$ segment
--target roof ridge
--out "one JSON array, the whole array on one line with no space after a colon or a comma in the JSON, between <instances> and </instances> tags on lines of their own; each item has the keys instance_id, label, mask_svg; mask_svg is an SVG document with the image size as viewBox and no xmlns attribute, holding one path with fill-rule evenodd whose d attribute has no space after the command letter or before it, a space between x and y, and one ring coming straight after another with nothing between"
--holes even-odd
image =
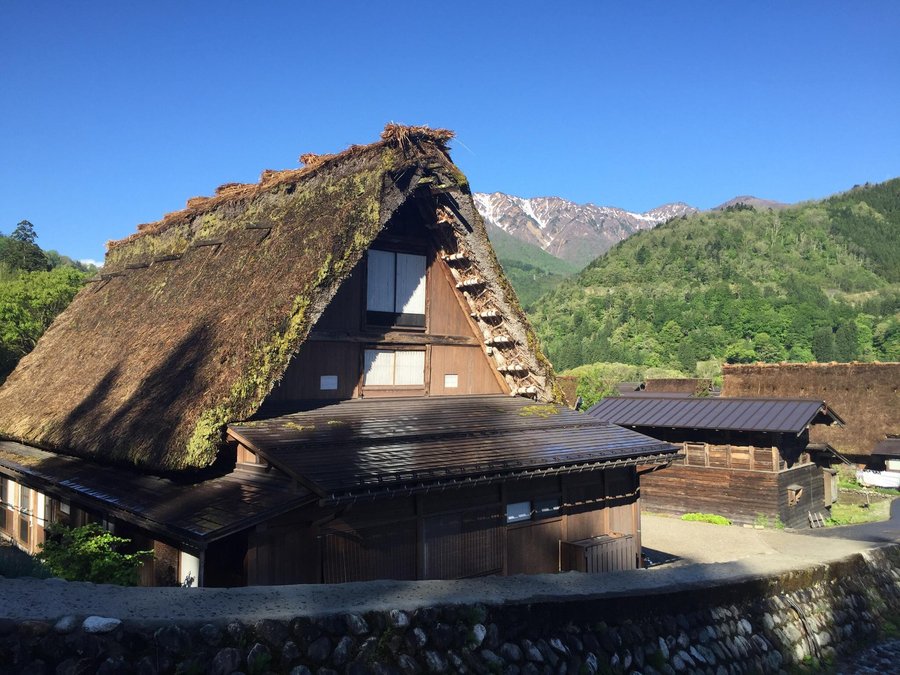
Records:
<instances>
[{"instance_id":1,"label":"roof ridge","mask_svg":"<svg viewBox=\"0 0 900 675\"><path fill-rule=\"evenodd\" d=\"M160 220L137 225L137 231L121 239L108 241L106 245L107 253L149 235L160 234L192 217L203 214L224 203L241 200L277 186L296 181L314 174L320 169L337 161L342 161L362 152L387 147L395 147L405 152L420 143L429 143L436 146L443 152L447 153L447 143L455 136L452 130L423 126L409 126L388 122L381 134L381 140L365 145L354 144L339 153L328 154L302 153L298 160L305 165L299 168L282 170L264 169L257 183L225 183L217 187L213 196L194 196L187 200L185 208L164 214Z\"/></svg>"}]
</instances>

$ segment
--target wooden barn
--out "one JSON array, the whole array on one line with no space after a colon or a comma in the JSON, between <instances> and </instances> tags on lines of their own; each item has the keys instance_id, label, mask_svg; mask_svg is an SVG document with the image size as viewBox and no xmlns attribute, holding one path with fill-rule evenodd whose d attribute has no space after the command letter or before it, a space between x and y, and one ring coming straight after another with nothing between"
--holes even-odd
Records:
<instances>
[{"instance_id":1,"label":"wooden barn","mask_svg":"<svg viewBox=\"0 0 900 675\"><path fill-rule=\"evenodd\" d=\"M790 527L808 527L810 514L821 514L837 499L835 471L829 469L834 457L828 453L818 453L809 446L810 426L844 423L822 400L703 397L699 398L654 394L605 398L587 412L592 418L619 425L680 446L684 455L665 471L642 479L642 500L644 509L673 513L699 512L723 515L738 523L754 523L763 518L771 524L779 521Z\"/></svg>"},{"instance_id":2,"label":"wooden barn","mask_svg":"<svg viewBox=\"0 0 900 675\"><path fill-rule=\"evenodd\" d=\"M103 272L74 299L0 389L2 531L33 551L49 521L99 521L157 555L144 571L144 584L173 584L189 578L202 585L338 582L379 578L444 578L580 569L600 571L638 566L640 546L639 470L675 460L677 447L567 410L539 344L496 260L465 180L447 153L448 131L388 125L380 142L325 156L304 155L302 170L264 172L258 184L221 186L214 197L190 199L186 208L109 245Z\"/></svg>"}]
</instances>

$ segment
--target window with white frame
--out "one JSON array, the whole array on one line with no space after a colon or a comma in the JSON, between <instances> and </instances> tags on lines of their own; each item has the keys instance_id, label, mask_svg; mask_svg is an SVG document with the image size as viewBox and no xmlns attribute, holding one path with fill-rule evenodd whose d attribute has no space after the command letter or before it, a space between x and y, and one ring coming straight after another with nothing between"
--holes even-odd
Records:
<instances>
[{"instance_id":1,"label":"window with white frame","mask_svg":"<svg viewBox=\"0 0 900 675\"><path fill-rule=\"evenodd\" d=\"M399 350L365 349L364 378L363 382L364 386L424 386L425 351L419 350Z\"/></svg>"},{"instance_id":2,"label":"window with white frame","mask_svg":"<svg viewBox=\"0 0 900 675\"><path fill-rule=\"evenodd\" d=\"M367 322L371 324L425 328L425 321L426 282L425 278L427 258L422 255L370 249L367 255Z\"/></svg>"}]
</instances>

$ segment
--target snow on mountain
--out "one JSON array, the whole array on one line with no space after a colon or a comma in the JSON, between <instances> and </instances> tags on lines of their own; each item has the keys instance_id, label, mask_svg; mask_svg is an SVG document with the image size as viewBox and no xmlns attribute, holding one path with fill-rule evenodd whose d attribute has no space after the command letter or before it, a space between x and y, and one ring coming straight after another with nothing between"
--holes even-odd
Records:
<instances>
[{"instance_id":1,"label":"snow on mountain","mask_svg":"<svg viewBox=\"0 0 900 675\"><path fill-rule=\"evenodd\" d=\"M663 205L644 213L635 213L612 207L589 204L579 204L556 197L523 198L496 192L491 194L477 193L473 195L479 212L486 221L521 240L538 246L552 255L579 265L585 265L620 241L640 230L649 229L673 217L696 212L697 209L681 202Z\"/></svg>"}]
</instances>

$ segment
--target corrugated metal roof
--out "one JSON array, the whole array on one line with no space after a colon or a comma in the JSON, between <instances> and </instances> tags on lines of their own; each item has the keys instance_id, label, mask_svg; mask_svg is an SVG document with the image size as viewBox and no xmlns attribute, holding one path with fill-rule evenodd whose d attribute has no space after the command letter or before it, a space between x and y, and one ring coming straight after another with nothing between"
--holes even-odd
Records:
<instances>
[{"instance_id":1,"label":"corrugated metal roof","mask_svg":"<svg viewBox=\"0 0 900 675\"><path fill-rule=\"evenodd\" d=\"M636 396L606 397L586 413L597 420L628 426L728 430L763 432L801 433L810 423L842 423L841 419L820 400L769 398L674 398L644 394Z\"/></svg>"},{"instance_id":2,"label":"corrugated metal roof","mask_svg":"<svg viewBox=\"0 0 900 675\"><path fill-rule=\"evenodd\" d=\"M891 437L878 442L870 454L893 457L900 457L900 438Z\"/></svg>"},{"instance_id":3,"label":"corrugated metal roof","mask_svg":"<svg viewBox=\"0 0 900 675\"><path fill-rule=\"evenodd\" d=\"M64 499L71 499L87 507L93 506L151 532L184 542L201 549L210 542L256 524L314 499L307 489L292 490L284 481L261 475L230 474L192 483L180 483L169 479L105 465L74 457L60 455L13 442L0 442L0 473L45 493Z\"/></svg>"},{"instance_id":4,"label":"corrugated metal roof","mask_svg":"<svg viewBox=\"0 0 900 675\"><path fill-rule=\"evenodd\" d=\"M432 487L488 482L511 477L594 469L613 463L624 465L667 460L678 451L676 447L619 427L603 423L562 406L538 404L516 396L448 396L344 401L297 413L228 427L230 433L268 460L330 501L428 489Z\"/></svg>"}]
</instances>

